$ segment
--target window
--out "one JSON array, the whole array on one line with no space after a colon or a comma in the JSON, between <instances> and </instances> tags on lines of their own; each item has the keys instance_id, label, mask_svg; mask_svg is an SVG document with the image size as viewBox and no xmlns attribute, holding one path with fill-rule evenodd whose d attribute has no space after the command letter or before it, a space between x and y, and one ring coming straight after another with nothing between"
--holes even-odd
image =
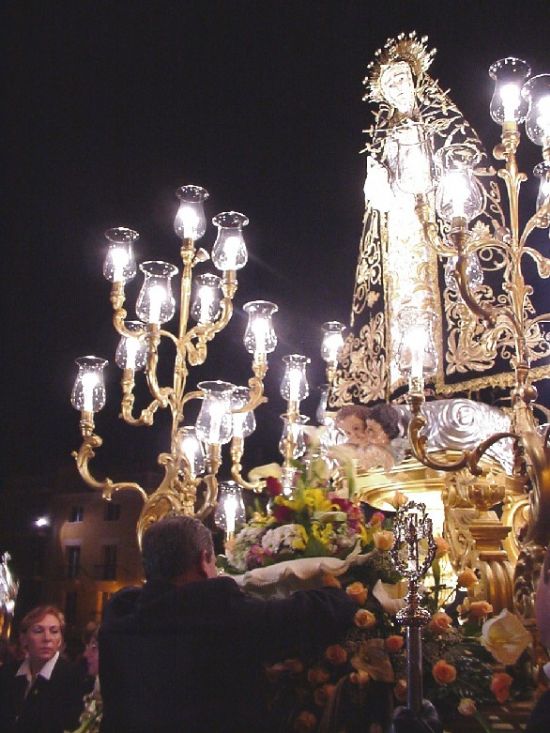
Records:
<instances>
[{"instance_id":1,"label":"window","mask_svg":"<svg viewBox=\"0 0 550 733\"><path fill-rule=\"evenodd\" d=\"M84 510L83 506L73 506L70 511L69 522L74 523L83 521Z\"/></svg>"},{"instance_id":2,"label":"window","mask_svg":"<svg viewBox=\"0 0 550 733\"><path fill-rule=\"evenodd\" d=\"M121 504L110 502L106 502L104 506L104 521L118 521L120 518L121 508Z\"/></svg>"},{"instance_id":3,"label":"window","mask_svg":"<svg viewBox=\"0 0 550 733\"><path fill-rule=\"evenodd\" d=\"M105 545L103 548L103 554L102 579L105 580L116 580L117 553L117 545Z\"/></svg>"},{"instance_id":4,"label":"window","mask_svg":"<svg viewBox=\"0 0 550 733\"><path fill-rule=\"evenodd\" d=\"M66 546L67 574L67 578L71 579L78 577L80 568L80 546L76 545Z\"/></svg>"},{"instance_id":5,"label":"window","mask_svg":"<svg viewBox=\"0 0 550 733\"><path fill-rule=\"evenodd\" d=\"M66 622L69 624L74 624L76 620L77 604L77 591L70 591L66 593L65 600L65 610L64 610Z\"/></svg>"}]
</instances>

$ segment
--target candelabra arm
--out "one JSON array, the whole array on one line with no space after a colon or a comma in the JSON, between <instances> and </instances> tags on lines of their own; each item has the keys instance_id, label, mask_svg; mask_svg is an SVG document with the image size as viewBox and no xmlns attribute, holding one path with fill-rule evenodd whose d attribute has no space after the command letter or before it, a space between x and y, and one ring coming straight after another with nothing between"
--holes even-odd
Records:
<instances>
[{"instance_id":1,"label":"candelabra arm","mask_svg":"<svg viewBox=\"0 0 550 733\"><path fill-rule=\"evenodd\" d=\"M137 418L133 416L133 408L135 400L133 389L135 384L134 373L134 369L124 369L121 381L122 390L123 394L121 402L121 410L120 417L127 423L134 426L152 426L155 413L161 405L160 400L154 399L149 405L143 409Z\"/></svg>"},{"instance_id":2,"label":"candelabra arm","mask_svg":"<svg viewBox=\"0 0 550 733\"><path fill-rule=\"evenodd\" d=\"M232 478L241 486L256 493L261 493L262 489L262 482L259 478L257 481L253 482L246 481L242 476L242 466L240 462L244 451L244 441L242 437L233 437L231 442L230 453L232 462L231 471Z\"/></svg>"},{"instance_id":3,"label":"candelabra arm","mask_svg":"<svg viewBox=\"0 0 550 733\"><path fill-rule=\"evenodd\" d=\"M536 265L539 277L543 279L546 279L550 277L550 259L541 254L539 251L534 249L530 247L523 247L523 253L528 255L532 258Z\"/></svg>"},{"instance_id":4,"label":"candelabra arm","mask_svg":"<svg viewBox=\"0 0 550 733\"><path fill-rule=\"evenodd\" d=\"M148 336L149 346L147 358L146 375L149 390L154 399L159 401L159 407L166 408L169 403L169 398L172 392L171 388L165 387L161 388L158 383L157 375L158 355L158 346L160 342L161 334L160 330L157 324L149 324L149 329Z\"/></svg>"},{"instance_id":5,"label":"candelabra arm","mask_svg":"<svg viewBox=\"0 0 550 733\"><path fill-rule=\"evenodd\" d=\"M102 438L93 432L94 426L93 413L82 410L80 424L81 432L83 439L82 443L78 451L73 451L71 455L75 460L80 475L87 485L94 489L102 491L103 498L110 500L116 491L125 490L133 490L138 492L145 501L147 498L147 494L139 484L131 482L115 482L109 478L100 481L93 476L90 470L90 462L95 456L95 450L101 447L103 443Z\"/></svg>"},{"instance_id":6,"label":"candelabra arm","mask_svg":"<svg viewBox=\"0 0 550 733\"><path fill-rule=\"evenodd\" d=\"M252 366L254 376L248 380L249 394L249 398L244 406L232 410L232 414L241 414L256 409L259 405L268 401L268 398L264 396L264 386L263 381L267 373L268 367L264 354L263 358L255 359Z\"/></svg>"},{"instance_id":7,"label":"candelabra arm","mask_svg":"<svg viewBox=\"0 0 550 733\"><path fill-rule=\"evenodd\" d=\"M209 444L208 448L207 465L208 473L204 476L203 481L206 487L203 499L195 514L200 519L204 519L215 508L217 499L218 487L217 474L221 465L221 446L218 444Z\"/></svg>"}]
</instances>

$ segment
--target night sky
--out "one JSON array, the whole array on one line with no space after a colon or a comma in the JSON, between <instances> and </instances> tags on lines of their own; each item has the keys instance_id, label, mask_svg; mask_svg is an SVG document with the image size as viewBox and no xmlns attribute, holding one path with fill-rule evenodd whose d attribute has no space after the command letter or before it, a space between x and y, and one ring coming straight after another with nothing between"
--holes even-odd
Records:
<instances>
[{"instance_id":1,"label":"night sky","mask_svg":"<svg viewBox=\"0 0 550 733\"><path fill-rule=\"evenodd\" d=\"M245 323L241 307L247 300L261 298L277 302L279 343L267 380L268 405L258 410L259 432L252 444L251 463L275 458L283 402L278 393L282 355L295 352L310 356L312 395L302 406L313 417L318 399L314 387L323 381L323 366L318 356L321 323L330 319L348 321L363 208L363 131L370 123L370 107L361 101L367 64L387 37L415 29L439 50L430 72L441 81L491 149L500 132L487 113L493 88L486 68L506 54L526 58L535 73L550 72L548 46L549 2L422 2L222 0L71 2L4 2L7 133L3 140L7 154L3 262L3 478L26 474L45 476L71 463L70 451L79 445L78 416L68 402L78 356L93 353L108 358L108 406L97 418L97 431L107 442L97 462L98 472L153 467L155 454L167 448L168 422L152 429L127 427L118 420L119 371L112 360L117 338L110 323L109 284L101 277L105 229L125 225L140 231L137 260L160 259L179 264L179 243L171 227L176 208L175 189L190 182L209 190L208 217L229 209L245 212L252 222L246 231L250 261L240 273L234 321L216 340L206 369L190 379L210 377L243 383L248 377L247 357L241 342ZM540 158L540 151L526 139L520 160L527 173ZM126 288L131 317L141 277ZM209 250L216 232L211 225L202 243ZM547 233L539 233L541 250L549 254ZM534 183L525 192L534 195Z\"/></svg>"}]
</instances>

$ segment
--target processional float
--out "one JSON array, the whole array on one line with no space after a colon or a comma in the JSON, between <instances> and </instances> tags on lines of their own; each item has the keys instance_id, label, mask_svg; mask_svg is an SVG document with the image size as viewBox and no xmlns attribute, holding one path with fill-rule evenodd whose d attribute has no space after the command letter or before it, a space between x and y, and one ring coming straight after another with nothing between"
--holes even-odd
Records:
<instances>
[{"instance_id":1,"label":"processional float","mask_svg":"<svg viewBox=\"0 0 550 733\"><path fill-rule=\"evenodd\" d=\"M427 49L426 40L412 33L388 40L368 68L365 99L375 106L367 143L366 209L356 272L350 327L331 388L329 405L393 401L408 426L409 456L388 471L370 470L360 479L363 500L381 506L396 488L427 505L445 531L456 572L466 565L478 569L480 581L476 592L491 602L495 610L514 607L526 619L530 619L538 568L550 534L550 455L547 407L537 402L536 381L550 376L549 313L536 314L532 301L533 285L525 280L526 260L540 280L550 277L550 260L542 254L550 218L550 74L531 77L528 65L519 59L505 57L488 70L496 85L489 112L501 128L501 139L493 154L503 167L494 171L476 133L440 85L427 72L436 51ZM527 177L519 171L517 157L522 121L529 140L542 147L542 161L533 169L540 182L538 200L523 228L520 223L520 185Z\"/></svg>"}]
</instances>

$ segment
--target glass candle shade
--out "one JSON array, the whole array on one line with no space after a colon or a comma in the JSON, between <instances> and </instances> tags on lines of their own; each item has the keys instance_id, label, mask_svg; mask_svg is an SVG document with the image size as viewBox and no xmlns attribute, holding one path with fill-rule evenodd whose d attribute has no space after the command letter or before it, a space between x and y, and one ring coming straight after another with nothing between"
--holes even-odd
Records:
<instances>
[{"instance_id":1,"label":"glass candle shade","mask_svg":"<svg viewBox=\"0 0 550 733\"><path fill-rule=\"evenodd\" d=\"M536 205L537 210L541 208L544 205L550 203L550 163L542 162L535 166L533 171L534 175L540 179L539 188Z\"/></svg>"},{"instance_id":2,"label":"glass candle shade","mask_svg":"<svg viewBox=\"0 0 550 733\"><path fill-rule=\"evenodd\" d=\"M283 427L281 437L279 444L279 450L284 457L286 457L286 446L290 440L292 448L292 453L291 457L296 460L303 456L306 450L306 445L303 427L309 421L309 417L302 415L296 416L294 420L290 422L286 415L280 415L283 422Z\"/></svg>"},{"instance_id":3,"label":"glass candle shade","mask_svg":"<svg viewBox=\"0 0 550 733\"><path fill-rule=\"evenodd\" d=\"M310 362L309 358L302 355L294 354L284 356L282 360L285 366L283 376L280 387L280 393L284 400L297 402L307 398L309 391L306 372L306 367Z\"/></svg>"},{"instance_id":4,"label":"glass candle shade","mask_svg":"<svg viewBox=\"0 0 550 733\"><path fill-rule=\"evenodd\" d=\"M489 69L489 75L495 82L495 87L490 106L490 114L492 119L499 124L510 122L520 123L524 120L528 110L528 103L522 95L522 88L526 79L530 74L530 68L525 61L512 57L507 57L492 64Z\"/></svg>"},{"instance_id":5,"label":"glass candle shade","mask_svg":"<svg viewBox=\"0 0 550 733\"><path fill-rule=\"evenodd\" d=\"M136 335L128 336L122 335L117 347L115 354L115 363L122 369L131 369L135 371L142 371L145 367L147 356L147 343L144 337L145 333L144 323L137 321L125 321L124 324L126 329Z\"/></svg>"},{"instance_id":6,"label":"glass candle shade","mask_svg":"<svg viewBox=\"0 0 550 733\"><path fill-rule=\"evenodd\" d=\"M196 423L196 429L197 437L202 441L209 444L224 444L230 442L232 434L231 396L235 386L228 382L218 381L206 381L198 383L198 389L202 391L204 395L202 405Z\"/></svg>"},{"instance_id":7,"label":"glass candle shade","mask_svg":"<svg viewBox=\"0 0 550 733\"><path fill-rule=\"evenodd\" d=\"M423 123L409 123L395 129L393 137L397 147L397 160L396 183L401 191L411 194L425 194L432 190L434 177L433 156L431 138Z\"/></svg>"},{"instance_id":8,"label":"glass candle shade","mask_svg":"<svg viewBox=\"0 0 550 733\"><path fill-rule=\"evenodd\" d=\"M459 144L453 144L440 149L436 156L437 165L439 170L439 181L436 194L436 208L442 218L450 222L454 219L462 219L467 222L480 214L483 208L483 198L481 189L475 177L474 168L479 159L479 153L470 146Z\"/></svg>"},{"instance_id":9,"label":"glass candle shade","mask_svg":"<svg viewBox=\"0 0 550 733\"><path fill-rule=\"evenodd\" d=\"M323 384L319 386L320 396L318 406L316 410L315 417L319 425L325 425L327 420L326 414L327 410L330 385L328 384Z\"/></svg>"},{"instance_id":10,"label":"glass candle shade","mask_svg":"<svg viewBox=\"0 0 550 733\"><path fill-rule=\"evenodd\" d=\"M136 311L139 318L145 323L158 324L167 322L175 315L175 301L172 294L171 285L171 278L178 273L178 268L168 263L160 261L149 261L143 263L139 266L145 278L137 300Z\"/></svg>"},{"instance_id":11,"label":"glass candle shade","mask_svg":"<svg viewBox=\"0 0 550 733\"><path fill-rule=\"evenodd\" d=\"M217 527L223 530L227 536L231 536L242 527L246 520L245 508L242 496L241 488L237 482L233 481L224 481L219 483L218 488L218 496L217 505L214 514L214 521Z\"/></svg>"},{"instance_id":12,"label":"glass candle shade","mask_svg":"<svg viewBox=\"0 0 550 733\"><path fill-rule=\"evenodd\" d=\"M122 227L109 229L105 234L108 247L103 267L103 274L106 279L111 282L120 282L125 283L132 279L136 274L136 265L133 250L133 246L139 237L139 235L136 231Z\"/></svg>"},{"instance_id":13,"label":"glass candle shade","mask_svg":"<svg viewBox=\"0 0 550 733\"><path fill-rule=\"evenodd\" d=\"M272 315L278 311L277 305L267 301L260 300L247 302L243 307L244 312L248 315L248 321L243 340L246 349L249 353L253 354L255 359L262 357L269 353L273 352L277 344L277 338L272 321Z\"/></svg>"},{"instance_id":14,"label":"glass candle shade","mask_svg":"<svg viewBox=\"0 0 550 733\"><path fill-rule=\"evenodd\" d=\"M97 412L104 407L106 399L106 394L103 371L108 362L100 357L92 356L85 356L74 360L78 367L78 373L72 390L71 399L71 403L74 408L80 411L91 412Z\"/></svg>"},{"instance_id":15,"label":"glass candle shade","mask_svg":"<svg viewBox=\"0 0 550 733\"><path fill-rule=\"evenodd\" d=\"M411 306L402 309L398 317L401 339L398 351L398 366L402 376L411 378L421 378L435 374L437 367L437 353L435 347L433 331L436 317L432 311L422 309Z\"/></svg>"},{"instance_id":16,"label":"glass candle shade","mask_svg":"<svg viewBox=\"0 0 550 733\"><path fill-rule=\"evenodd\" d=\"M254 410L241 413L232 413L233 427L233 436L239 438L246 438L254 432L256 425ZM250 396L250 391L248 387L240 386L235 387L231 396L231 409L240 409L246 405Z\"/></svg>"},{"instance_id":17,"label":"glass candle shade","mask_svg":"<svg viewBox=\"0 0 550 733\"><path fill-rule=\"evenodd\" d=\"M175 193L179 200L179 207L174 220L174 229L177 235L182 239L191 239L195 241L199 239L205 234L206 228L206 219L204 209L204 203L209 195L205 189L194 185L188 185L180 187Z\"/></svg>"},{"instance_id":18,"label":"glass candle shade","mask_svg":"<svg viewBox=\"0 0 550 733\"><path fill-rule=\"evenodd\" d=\"M199 275L195 279L195 294L191 309L191 315L194 320L201 323L213 322L219 314L220 306L221 292L220 288L221 278L213 274L208 273Z\"/></svg>"},{"instance_id":19,"label":"glass candle shade","mask_svg":"<svg viewBox=\"0 0 550 733\"><path fill-rule=\"evenodd\" d=\"M330 321L323 324L322 328L323 336L321 346L321 355L323 360L329 364L336 364L344 344L344 340L343 333L346 327L342 323L335 321Z\"/></svg>"},{"instance_id":20,"label":"glass candle shade","mask_svg":"<svg viewBox=\"0 0 550 733\"><path fill-rule=\"evenodd\" d=\"M218 229L218 234L212 250L211 258L215 267L222 271L234 271L243 268L247 263L248 255L242 231L243 227L248 226L249 220L245 215L238 212L221 212L211 220Z\"/></svg>"},{"instance_id":21,"label":"glass candle shade","mask_svg":"<svg viewBox=\"0 0 550 733\"><path fill-rule=\"evenodd\" d=\"M197 436L195 426L182 426L178 432L179 448L181 452L187 459L192 479L199 475L204 474L205 470L205 457L203 445Z\"/></svg>"},{"instance_id":22,"label":"glass candle shade","mask_svg":"<svg viewBox=\"0 0 550 733\"><path fill-rule=\"evenodd\" d=\"M529 110L525 122L526 133L533 143L540 145L546 148L550 147L550 74L541 74L530 79L523 88L522 95L529 105Z\"/></svg>"}]
</instances>

